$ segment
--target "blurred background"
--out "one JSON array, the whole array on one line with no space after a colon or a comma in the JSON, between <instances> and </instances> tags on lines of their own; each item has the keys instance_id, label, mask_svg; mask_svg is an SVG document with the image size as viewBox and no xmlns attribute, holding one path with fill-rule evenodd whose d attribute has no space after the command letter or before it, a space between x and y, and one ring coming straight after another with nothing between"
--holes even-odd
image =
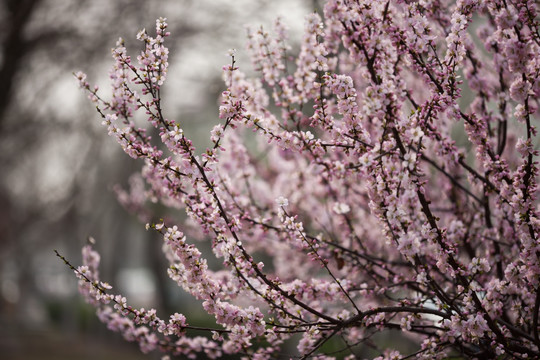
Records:
<instances>
[{"instance_id":1,"label":"blurred background","mask_svg":"<svg viewBox=\"0 0 540 360\"><path fill-rule=\"evenodd\" d=\"M0 358L5 359L146 359L159 357L142 355L136 345L126 343L116 334L112 335L95 317L93 308L86 306L77 292L77 283L73 273L53 254L55 248L76 266L81 262L80 250L89 236L94 236L102 256L101 277L115 286L115 291L125 293L133 306L157 307L163 317L176 310L185 312L190 300L167 277L158 239L118 204L112 188L116 184L124 185L141 164L128 158L100 124L101 119L84 93L79 90L72 73L79 70L86 72L90 83L99 85L107 93L107 74L113 62L109 52L120 35L125 39L129 54L136 55L142 44L135 40L136 32L145 27L149 34L154 34L155 18L168 17L169 28L170 68L164 91L166 118L181 120L187 134L193 137L195 144L206 144L209 130L218 120L218 95L224 88L221 78L221 67L229 62L226 52L230 48L239 49L238 64L243 71L251 70L251 62L243 50L245 43L244 24L271 26L274 17L281 16L290 29L291 46L296 47L301 38L304 16L317 8L316 0L165 0L155 1L133 0L2 0L0 4ZM190 313L202 313L198 305Z\"/></svg>"}]
</instances>

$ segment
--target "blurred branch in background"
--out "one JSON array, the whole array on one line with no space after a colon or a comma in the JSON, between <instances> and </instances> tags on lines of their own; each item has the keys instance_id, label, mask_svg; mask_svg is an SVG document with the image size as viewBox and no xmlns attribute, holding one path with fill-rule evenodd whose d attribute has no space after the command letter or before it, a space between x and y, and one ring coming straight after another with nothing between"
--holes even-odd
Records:
<instances>
[{"instance_id":1,"label":"blurred branch in background","mask_svg":"<svg viewBox=\"0 0 540 360\"><path fill-rule=\"evenodd\" d=\"M5 120L5 114L7 106L10 103L14 78L24 57L32 48L37 39L24 39L23 32L34 10L41 0L8 0L5 4L4 15L8 18L3 21L1 33L5 35L2 41L2 65L0 69L0 101L0 126Z\"/></svg>"},{"instance_id":2,"label":"blurred branch in background","mask_svg":"<svg viewBox=\"0 0 540 360\"><path fill-rule=\"evenodd\" d=\"M105 73L110 64L110 49L121 34L129 45L137 31L144 26L151 28L155 19L161 16L168 17L172 35L169 82L164 90L167 116L183 120L189 130L205 144L210 129L217 120L217 95L222 89L221 66L229 60L224 55L228 47L244 48L244 23L269 25L277 15L283 15L296 42L303 25L302 16L317 7L312 0L283 1L191 1L95 0L91 1L61 0L7 0L0 3L0 351L3 359L42 358L83 358L85 352L91 358L107 359L105 347L84 346L77 336L83 330L97 335L88 337L110 345L109 335L100 333L101 327L77 296L75 280L55 258L52 249L57 248L78 263L79 249L90 234L95 237L104 256L103 276L139 297L133 300L167 310L182 296L171 291L170 280L154 276L166 276L158 242L119 207L112 190L113 184L124 183L140 164L135 162L127 163L103 130L96 112L78 89L71 72L83 69L90 77ZM246 56L239 63L246 71L252 67ZM128 350L129 359L142 358L137 351ZM68 352L68 343L81 347L80 351ZM106 83L107 79L95 77L92 82ZM136 263L128 263L126 259L136 259Z\"/></svg>"}]
</instances>

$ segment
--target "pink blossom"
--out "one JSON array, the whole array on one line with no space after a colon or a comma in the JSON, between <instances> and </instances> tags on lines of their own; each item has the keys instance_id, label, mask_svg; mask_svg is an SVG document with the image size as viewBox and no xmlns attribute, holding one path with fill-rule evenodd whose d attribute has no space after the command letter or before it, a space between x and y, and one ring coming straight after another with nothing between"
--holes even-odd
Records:
<instances>
[{"instance_id":1,"label":"pink blossom","mask_svg":"<svg viewBox=\"0 0 540 360\"><path fill-rule=\"evenodd\" d=\"M297 355L307 358L355 357L360 345L391 329L405 331L418 350L403 355L389 347L376 355L381 359L407 358L440 359L452 356L491 358L539 358L540 297L538 168L537 129L540 74L538 20L535 4L529 1L506 2L466 0L448 3L326 0L323 16L308 14L298 51L289 45L285 23L277 19L273 30L248 29L248 49L257 74L249 77L230 50L229 63L223 67L224 89L220 97L219 117L210 132L211 146L200 151L183 131L181 121L166 119L161 102L162 86L168 71L167 26L165 19L157 20L154 36L142 29L137 36L144 48L133 62L121 39L113 51L114 64L110 76L113 92L108 100L89 85L83 72L74 74L78 82L96 104L106 130L129 156L143 161L143 168L127 190L116 189L120 202L162 237L169 278L200 303L216 324L202 329L189 324L190 315L179 313L163 318L153 309L138 309L99 276L100 257L91 244L83 248L83 265L75 267L60 255L75 273L84 299L98 309L98 317L108 328L139 344L142 350L192 358L202 353L209 358L238 353L254 359L279 358L294 341ZM153 202L186 214L187 220L164 219L153 213ZM327 353L323 344L333 338L346 344L336 353ZM149 122L141 127L133 121L137 112L142 112ZM156 142L150 138L150 130L160 134ZM471 34L478 27L478 38Z\"/></svg>"}]
</instances>

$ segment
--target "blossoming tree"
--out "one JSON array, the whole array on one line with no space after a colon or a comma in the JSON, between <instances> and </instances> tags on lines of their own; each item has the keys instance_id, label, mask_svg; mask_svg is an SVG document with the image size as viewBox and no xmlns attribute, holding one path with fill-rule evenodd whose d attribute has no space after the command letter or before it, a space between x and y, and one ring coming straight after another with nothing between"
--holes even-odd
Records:
<instances>
[{"instance_id":1,"label":"blossoming tree","mask_svg":"<svg viewBox=\"0 0 540 360\"><path fill-rule=\"evenodd\" d=\"M165 357L236 354L255 359L282 357L288 343L295 340L296 350L288 355L302 358L361 357L358 345L378 346L370 339L375 333L396 330L418 346L414 353L403 354L391 349L379 349L380 359L469 357L474 358L540 358L539 312L540 306L540 221L535 121L540 93L540 41L538 1L463 0L449 1L327 0L322 17L314 13L306 17L305 32L298 55L290 57L285 27L277 20L274 31L248 31L248 47L259 76L250 79L238 67L233 54L224 71L225 84L219 118L210 135L213 146L199 152L183 132L181 121L169 120L162 110L160 89L167 75L166 20L158 19L154 38L143 30L137 36L145 47L134 63L120 40L113 52L115 64L110 76L114 95L106 101L81 73L75 75L96 104L104 125L129 156L144 160L144 167L131 190L119 193L121 202L147 222L146 228L163 234L163 251L170 264L169 277L201 303L205 311L215 318L215 328L198 328L180 312L163 319L153 310L137 309L98 277L99 256L91 244L83 248L84 266L76 267L59 255L76 273L82 295L97 308L99 319L130 341L137 341L143 351L161 350ZM181 224L148 212L146 201L185 210L189 220ZM223 267L212 271L197 246L207 240ZM160 136L157 142L132 120L136 112L143 111ZM331 339L340 350L328 353L323 345ZM207 337L193 335L194 330L208 330Z\"/></svg>"}]
</instances>

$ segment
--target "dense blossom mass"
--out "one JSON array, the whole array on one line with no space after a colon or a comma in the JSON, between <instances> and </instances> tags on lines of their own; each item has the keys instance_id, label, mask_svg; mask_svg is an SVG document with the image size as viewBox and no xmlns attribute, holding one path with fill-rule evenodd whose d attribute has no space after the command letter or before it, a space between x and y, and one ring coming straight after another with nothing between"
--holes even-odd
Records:
<instances>
[{"instance_id":1,"label":"dense blossom mass","mask_svg":"<svg viewBox=\"0 0 540 360\"><path fill-rule=\"evenodd\" d=\"M182 121L169 120L162 110L161 87L167 76L168 51L163 42L168 35L165 19L158 19L155 38L143 30L136 36L145 47L134 62L120 40L113 51L112 98L104 100L80 72L76 76L103 118L103 124L129 156L145 161L141 173L133 178L131 190L118 190L120 201L147 223L147 229L162 233L164 254L170 263L168 276L196 299L215 320L215 328L199 328L180 312L163 319L153 310L135 308L98 277L99 256L90 244L83 249L84 265L73 269L80 279L80 290L110 329L139 344L143 351L161 351L164 357L237 354L249 359L290 357L307 358L362 358L366 349L373 348L378 359L509 358L540 358L540 223L536 127L540 89L540 38L538 2L522 0L425 0L421 1L327 0L322 14L307 15L300 49L290 50L285 25L276 20L274 30L249 29L247 44L259 77L251 78L241 71L231 51L231 63L223 68L226 89L222 94L218 122L209 135L213 146L200 152L183 132ZM189 220L183 222L150 212L146 204L154 202L185 211ZM372 337L377 333L397 335L414 350L403 353ZM198 247L208 240L221 267L210 267ZM138 111L145 113L156 139L132 120Z\"/></svg>"}]
</instances>

